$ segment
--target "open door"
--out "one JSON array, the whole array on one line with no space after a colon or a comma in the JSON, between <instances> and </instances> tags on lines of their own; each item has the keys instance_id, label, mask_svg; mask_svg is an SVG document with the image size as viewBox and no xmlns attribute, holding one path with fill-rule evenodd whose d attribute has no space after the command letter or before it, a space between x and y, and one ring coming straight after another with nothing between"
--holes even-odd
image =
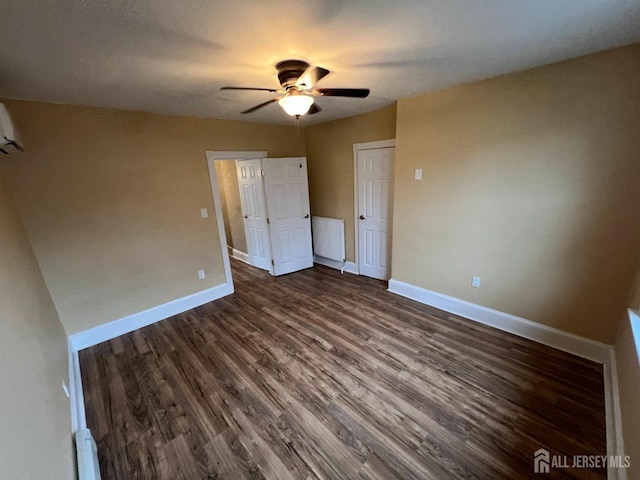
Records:
<instances>
[{"instance_id":1,"label":"open door","mask_svg":"<svg viewBox=\"0 0 640 480\"><path fill-rule=\"evenodd\" d=\"M312 267L313 261L311 226L306 157L294 157L292 158L263 158L264 179L267 207L269 214L269 232L273 261L273 275L281 275Z\"/></svg>"},{"instance_id":2,"label":"open door","mask_svg":"<svg viewBox=\"0 0 640 480\"><path fill-rule=\"evenodd\" d=\"M269 230L267 222L267 211L262 176L261 160L256 158L251 160L236 160L236 166L245 234L247 242L248 260L251 265L272 272L271 257L271 250L269 238Z\"/></svg>"}]
</instances>

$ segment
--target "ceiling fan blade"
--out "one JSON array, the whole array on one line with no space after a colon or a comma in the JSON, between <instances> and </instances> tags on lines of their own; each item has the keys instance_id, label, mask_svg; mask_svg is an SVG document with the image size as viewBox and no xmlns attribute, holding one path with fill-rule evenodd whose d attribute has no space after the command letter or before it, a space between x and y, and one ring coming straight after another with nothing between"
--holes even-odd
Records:
<instances>
[{"instance_id":1,"label":"ceiling fan blade","mask_svg":"<svg viewBox=\"0 0 640 480\"><path fill-rule=\"evenodd\" d=\"M318 113L323 110L315 103L314 104L312 104L307 114L310 115L317 113Z\"/></svg>"},{"instance_id":2,"label":"ceiling fan blade","mask_svg":"<svg viewBox=\"0 0 640 480\"><path fill-rule=\"evenodd\" d=\"M314 94L325 96L351 97L358 98L364 98L368 96L371 90L367 89L343 88L325 88L323 89L318 89L314 90Z\"/></svg>"},{"instance_id":3,"label":"ceiling fan blade","mask_svg":"<svg viewBox=\"0 0 640 480\"><path fill-rule=\"evenodd\" d=\"M330 71L321 67L311 66L304 71L304 72L298 79L295 85L302 89L309 89L314 87L317 82L326 76L330 73Z\"/></svg>"},{"instance_id":4,"label":"ceiling fan blade","mask_svg":"<svg viewBox=\"0 0 640 480\"><path fill-rule=\"evenodd\" d=\"M272 103L276 102L280 99L278 98L274 98L262 103L247 110L241 112L241 114L246 114L251 113Z\"/></svg>"},{"instance_id":5,"label":"ceiling fan blade","mask_svg":"<svg viewBox=\"0 0 640 480\"><path fill-rule=\"evenodd\" d=\"M219 89L222 90L239 90L260 91L265 91L275 93L278 91L274 89L264 88L244 87L224 86Z\"/></svg>"}]
</instances>

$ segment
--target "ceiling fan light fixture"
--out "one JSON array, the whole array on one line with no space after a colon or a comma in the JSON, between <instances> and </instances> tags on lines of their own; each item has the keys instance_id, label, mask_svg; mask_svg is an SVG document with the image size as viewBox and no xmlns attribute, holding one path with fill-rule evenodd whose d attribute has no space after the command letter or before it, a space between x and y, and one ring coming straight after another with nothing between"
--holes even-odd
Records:
<instances>
[{"instance_id":1,"label":"ceiling fan light fixture","mask_svg":"<svg viewBox=\"0 0 640 480\"><path fill-rule=\"evenodd\" d=\"M282 98L278 101L279 105L283 108L288 115L293 116L300 116L306 114L309 110L314 101L313 97L307 95L302 94L298 95L288 95Z\"/></svg>"},{"instance_id":2,"label":"ceiling fan light fixture","mask_svg":"<svg viewBox=\"0 0 640 480\"><path fill-rule=\"evenodd\" d=\"M322 108L315 104L314 98L320 96L359 98L366 98L371 91L366 88L315 88L316 83L328 75L330 71L324 68L316 66L311 66L305 61L292 59L279 62L276 66L278 73L278 78L281 88L275 89L258 87L228 86L221 87L221 90L232 90L265 91L283 95L273 98L241 112L241 114L249 114L277 102L289 116L293 116L297 119L304 114L313 115L321 112Z\"/></svg>"}]
</instances>

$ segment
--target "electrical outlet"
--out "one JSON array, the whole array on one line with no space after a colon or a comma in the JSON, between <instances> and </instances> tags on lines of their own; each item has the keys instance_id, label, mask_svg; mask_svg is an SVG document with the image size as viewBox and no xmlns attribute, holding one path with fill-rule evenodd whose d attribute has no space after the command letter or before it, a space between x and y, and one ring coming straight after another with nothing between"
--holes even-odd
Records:
<instances>
[{"instance_id":1,"label":"electrical outlet","mask_svg":"<svg viewBox=\"0 0 640 480\"><path fill-rule=\"evenodd\" d=\"M67 386L65 381L63 379L62 383L62 387L64 391L65 395L66 393L67 398L70 398L70 394Z\"/></svg>"},{"instance_id":2,"label":"electrical outlet","mask_svg":"<svg viewBox=\"0 0 640 480\"><path fill-rule=\"evenodd\" d=\"M208 212L207 208L200 208L201 218L208 218Z\"/></svg>"},{"instance_id":3,"label":"electrical outlet","mask_svg":"<svg viewBox=\"0 0 640 480\"><path fill-rule=\"evenodd\" d=\"M417 180L422 180L422 169L416 169L415 172L414 179Z\"/></svg>"},{"instance_id":4,"label":"electrical outlet","mask_svg":"<svg viewBox=\"0 0 640 480\"><path fill-rule=\"evenodd\" d=\"M473 275L471 286L474 287L479 288L480 286L481 281L480 277L474 276Z\"/></svg>"},{"instance_id":5,"label":"electrical outlet","mask_svg":"<svg viewBox=\"0 0 640 480\"><path fill-rule=\"evenodd\" d=\"M205 271L203 270L198 270L198 278L202 280L203 279L204 279L206 275L205 276Z\"/></svg>"}]
</instances>

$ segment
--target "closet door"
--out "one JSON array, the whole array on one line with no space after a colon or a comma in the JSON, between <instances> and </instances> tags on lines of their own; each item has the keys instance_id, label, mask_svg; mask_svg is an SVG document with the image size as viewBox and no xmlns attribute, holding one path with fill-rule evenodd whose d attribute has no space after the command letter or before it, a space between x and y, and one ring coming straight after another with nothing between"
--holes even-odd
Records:
<instances>
[{"instance_id":1,"label":"closet door","mask_svg":"<svg viewBox=\"0 0 640 480\"><path fill-rule=\"evenodd\" d=\"M359 274L388 281L390 274L392 211L393 187L393 167L395 151L394 147L358 151L357 157L358 167L358 200L359 222L358 229L359 251Z\"/></svg>"},{"instance_id":2,"label":"closet door","mask_svg":"<svg viewBox=\"0 0 640 480\"><path fill-rule=\"evenodd\" d=\"M281 275L313 267L313 258L307 170L307 162L305 157L293 157L291 158L263 158L264 182L269 222L269 234L271 246L274 275Z\"/></svg>"}]
</instances>

